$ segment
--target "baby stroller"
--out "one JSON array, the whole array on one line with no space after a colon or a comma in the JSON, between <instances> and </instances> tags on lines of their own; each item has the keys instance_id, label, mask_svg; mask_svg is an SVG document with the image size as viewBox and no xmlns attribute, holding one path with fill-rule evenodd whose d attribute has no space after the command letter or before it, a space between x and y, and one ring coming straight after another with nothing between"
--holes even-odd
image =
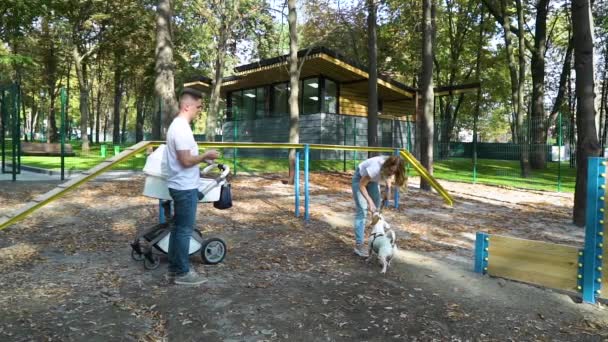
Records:
<instances>
[{"instance_id":1,"label":"baby stroller","mask_svg":"<svg viewBox=\"0 0 608 342\"><path fill-rule=\"evenodd\" d=\"M143 195L160 199L160 223L138 233L131 244L132 249L131 256L136 261L143 261L144 268L150 270L158 268L160 263L159 255L168 253L169 242L173 221L172 208L173 204L168 189L165 178L162 172L162 157L165 145L161 145L157 150L148 157L144 170L146 177ZM203 262L207 264L217 264L223 261L227 252L226 243L220 238L215 237L204 239L200 230L194 229L190 242L189 254L193 255L200 252ZM206 203L219 201L222 187L230 187L226 178L230 171L228 166L221 164L210 164L201 171L202 176L217 168L222 172L217 178L200 178L199 185L199 203Z\"/></svg>"}]
</instances>

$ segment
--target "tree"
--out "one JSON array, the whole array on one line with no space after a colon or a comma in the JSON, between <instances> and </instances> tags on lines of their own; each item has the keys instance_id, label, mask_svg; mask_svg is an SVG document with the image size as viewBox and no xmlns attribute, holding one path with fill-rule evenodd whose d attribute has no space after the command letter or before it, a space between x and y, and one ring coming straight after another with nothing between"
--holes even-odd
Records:
<instances>
[{"instance_id":1,"label":"tree","mask_svg":"<svg viewBox=\"0 0 608 342\"><path fill-rule=\"evenodd\" d=\"M431 175L433 172L433 151L434 121L433 114L434 102L433 79L433 63L434 51L435 29L435 6L433 0L423 0L423 37L421 82L422 102L422 112L418 111L418 122L420 122L420 159L421 163L428 171ZM430 184L421 177L420 188L429 191L431 188Z\"/></svg>"},{"instance_id":2,"label":"tree","mask_svg":"<svg viewBox=\"0 0 608 342\"><path fill-rule=\"evenodd\" d=\"M547 17L549 10L549 0L538 0L535 6L537 10L535 22L534 47L532 51L531 63L532 85L532 103L531 120L532 128L530 126L532 150L530 156L530 166L534 169L544 169L546 166L546 157L545 144L547 143L546 122L546 118L544 105L545 83L545 61L547 38Z\"/></svg>"},{"instance_id":3,"label":"tree","mask_svg":"<svg viewBox=\"0 0 608 342\"><path fill-rule=\"evenodd\" d=\"M290 121L289 130L289 143L295 144L299 143L299 107L298 103L299 93L299 83L300 69L298 65L298 44L297 23L296 0L288 0L288 19L290 43L289 66L290 91L288 100L289 106ZM291 149L289 153L289 184L293 184L295 175L295 149Z\"/></svg>"},{"instance_id":4,"label":"tree","mask_svg":"<svg viewBox=\"0 0 608 342\"><path fill-rule=\"evenodd\" d=\"M475 49L472 41L466 38L473 27L477 15L473 2L459 3L453 0L445 0L445 12L443 16L447 18L447 22L442 23L447 27L447 34L442 34L448 38L447 47L436 53L434 59L438 86L443 85L451 86L468 80L474 69L470 60L474 56L467 56L467 51L472 53ZM450 142L458 119L458 115L464 100L464 94L460 94L454 99L454 95L450 94L439 98L440 119L439 134L439 151L441 159L448 157ZM437 47L441 47L441 39L438 37ZM441 79L441 74L445 70L445 80Z\"/></svg>"},{"instance_id":5,"label":"tree","mask_svg":"<svg viewBox=\"0 0 608 342\"><path fill-rule=\"evenodd\" d=\"M588 157L599 156L600 150L595 122L595 111L594 102L595 98L594 87L594 55L593 20L590 0L572 0L571 7L572 17L576 82L575 88L577 105L576 111L577 137L576 153L577 165L573 218L573 223L582 228L585 224Z\"/></svg>"},{"instance_id":6,"label":"tree","mask_svg":"<svg viewBox=\"0 0 608 342\"><path fill-rule=\"evenodd\" d=\"M523 127L525 111L524 94L526 68L525 57L524 50L525 52L524 23L525 25L522 0L516 0L518 31L519 50L518 57L519 64L518 67L519 71L517 93L517 125L519 130L518 135L518 143L520 147L520 164L522 176L524 178L528 177L530 173L529 152L529 145L527 142L526 135L524 132Z\"/></svg>"},{"instance_id":7,"label":"tree","mask_svg":"<svg viewBox=\"0 0 608 342\"><path fill-rule=\"evenodd\" d=\"M367 22L368 38L368 71L369 75L368 82L368 129L367 133L368 137L368 146L378 146L378 89L377 85L378 79L377 52L377 35L376 30L377 22L376 18L377 10L377 5L376 0L367 0L368 14Z\"/></svg>"},{"instance_id":8,"label":"tree","mask_svg":"<svg viewBox=\"0 0 608 342\"><path fill-rule=\"evenodd\" d=\"M525 68L523 31L518 28L516 31L519 39L519 63L516 65L514 54L510 18L507 14L509 10L507 0L501 0L500 5L502 14L499 21L502 25L511 84L511 102L513 123L512 130L513 141L518 143L520 147L520 166L522 178L529 176L529 163L525 135L523 131L524 113L525 109L523 95L525 80ZM520 0L517 0L518 27L523 26L523 11Z\"/></svg>"},{"instance_id":9,"label":"tree","mask_svg":"<svg viewBox=\"0 0 608 342\"><path fill-rule=\"evenodd\" d=\"M161 116L154 122L160 122L162 126L153 131L154 139L164 139L167 130L174 116L179 111L175 94L174 74L173 51L173 45L171 28L172 18L172 0L158 0L157 8L156 47L156 63L155 70L156 74L155 87L156 94L160 99L160 109L158 113Z\"/></svg>"},{"instance_id":10,"label":"tree","mask_svg":"<svg viewBox=\"0 0 608 342\"><path fill-rule=\"evenodd\" d=\"M221 89L225 65L225 60L229 42L233 33L235 24L241 20L241 12L239 14L240 0L214 0L210 2L211 7L211 11L208 16L210 21L217 21L216 38L216 54L214 66L214 74L211 94L209 102L209 109L207 113L206 128L206 141L215 141L217 117L219 113Z\"/></svg>"}]
</instances>

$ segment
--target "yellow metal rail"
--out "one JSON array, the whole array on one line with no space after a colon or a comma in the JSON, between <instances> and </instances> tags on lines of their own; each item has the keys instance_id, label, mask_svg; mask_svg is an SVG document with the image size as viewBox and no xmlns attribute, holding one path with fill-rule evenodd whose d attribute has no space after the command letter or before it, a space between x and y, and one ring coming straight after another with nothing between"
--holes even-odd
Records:
<instances>
[{"instance_id":1,"label":"yellow metal rail","mask_svg":"<svg viewBox=\"0 0 608 342\"><path fill-rule=\"evenodd\" d=\"M61 184L54 189L34 199L12 213L0 215L0 230L4 229L29 215L36 210L57 199L79 186L110 169L115 165L133 156L150 147L157 147L165 141L143 141L128 148L118 155L112 158L105 160L98 165L76 177L66 182ZM210 148L242 148L265 149L303 149L306 144L272 143L223 142L199 142L199 146ZM453 199L441 185L427 171L415 158L413 155L406 150L400 150L401 156L415 168L421 177L427 181L442 197L448 205L453 205ZM368 147L336 145L309 144L309 148L315 150L336 150L370 152L392 152L396 149L380 147Z\"/></svg>"}]
</instances>

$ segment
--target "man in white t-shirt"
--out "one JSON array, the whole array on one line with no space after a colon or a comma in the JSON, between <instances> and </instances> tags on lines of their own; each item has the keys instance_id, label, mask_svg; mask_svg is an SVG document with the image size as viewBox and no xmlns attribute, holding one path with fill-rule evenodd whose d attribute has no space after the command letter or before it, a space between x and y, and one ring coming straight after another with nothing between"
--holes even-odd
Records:
<instances>
[{"instance_id":1,"label":"man in white t-shirt","mask_svg":"<svg viewBox=\"0 0 608 342\"><path fill-rule=\"evenodd\" d=\"M196 285L206 282L204 278L189 269L189 243L196 221L196 215L198 200L198 187L200 175L199 164L204 161L212 161L219 157L219 152L210 150L199 156L198 147L189 124L200 113L202 106L202 94L197 90L190 88L185 88L181 94L179 104L179 112L170 125L167 134L165 153L167 180L170 194L174 203L174 223L169 242L168 255L169 263L168 278L176 284L185 285Z\"/></svg>"}]
</instances>

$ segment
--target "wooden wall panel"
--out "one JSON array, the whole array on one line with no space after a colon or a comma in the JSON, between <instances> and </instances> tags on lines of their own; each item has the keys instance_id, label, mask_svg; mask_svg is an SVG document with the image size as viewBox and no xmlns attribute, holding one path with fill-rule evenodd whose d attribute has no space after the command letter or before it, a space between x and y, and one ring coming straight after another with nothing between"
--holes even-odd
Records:
<instances>
[{"instance_id":1,"label":"wooden wall panel","mask_svg":"<svg viewBox=\"0 0 608 342\"><path fill-rule=\"evenodd\" d=\"M578 248L569 246L502 236L490 235L489 240L489 248L488 273L491 275L563 290L576 291L577 287L578 263Z\"/></svg>"}]
</instances>

